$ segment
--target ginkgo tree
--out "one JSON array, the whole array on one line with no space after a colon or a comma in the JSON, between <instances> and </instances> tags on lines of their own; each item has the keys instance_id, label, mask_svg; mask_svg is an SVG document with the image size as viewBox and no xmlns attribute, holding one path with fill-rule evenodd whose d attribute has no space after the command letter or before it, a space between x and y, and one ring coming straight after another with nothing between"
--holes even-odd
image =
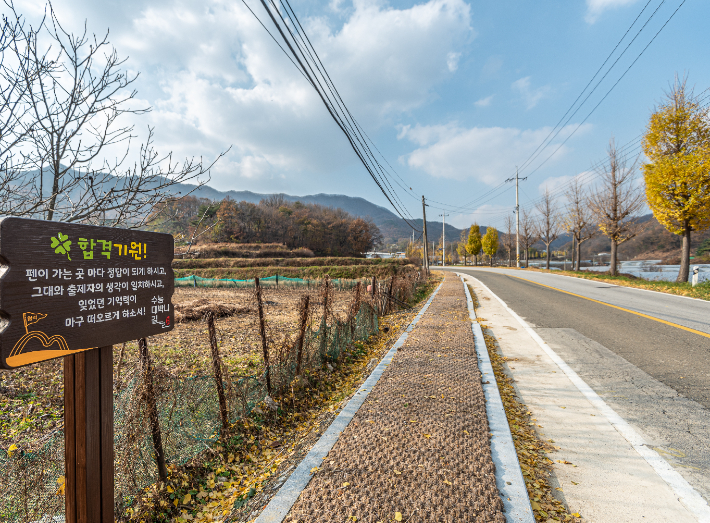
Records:
<instances>
[{"instance_id":1,"label":"ginkgo tree","mask_svg":"<svg viewBox=\"0 0 710 523\"><path fill-rule=\"evenodd\" d=\"M485 234L481 240L483 251L489 256L490 262L490 266L493 267L493 259L499 247L499 242L498 231L493 227L488 227Z\"/></svg>"},{"instance_id":2,"label":"ginkgo tree","mask_svg":"<svg viewBox=\"0 0 710 523\"><path fill-rule=\"evenodd\" d=\"M677 282L687 282L689 275L691 232L704 230L710 227L710 113L686 85L686 79L680 80L677 76L674 84L660 105L651 115L643 141L643 149L648 161L643 167L648 204L656 219L670 232L682 236L681 264Z\"/></svg>"},{"instance_id":3,"label":"ginkgo tree","mask_svg":"<svg viewBox=\"0 0 710 523\"><path fill-rule=\"evenodd\" d=\"M474 257L474 262L476 266L478 261L478 256L480 253L482 248L480 228L477 224L471 226L466 247L468 254Z\"/></svg>"}]
</instances>

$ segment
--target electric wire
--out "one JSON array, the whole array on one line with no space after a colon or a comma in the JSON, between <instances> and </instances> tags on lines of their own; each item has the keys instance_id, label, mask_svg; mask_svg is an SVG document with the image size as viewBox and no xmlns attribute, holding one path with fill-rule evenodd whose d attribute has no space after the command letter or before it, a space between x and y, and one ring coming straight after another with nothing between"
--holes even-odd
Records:
<instances>
[{"instance_id":1,"label":"electric wire","mask_svg":"<svg viewBox=\"0 0 710 523\"><path fill-rule=\"evenodd\" d=\"M274 7L272 12L265 0L260 0L291 54L286 51L258 18L247 4L247 8L267 31L283 51L315 90L331 116L348 140L351 146L371 177L390 204L407 225L415 231L420 232L410 222L413 218L396 194L381 166L369 149L363 146L362 137L358 138L357 134L352 130L352 125L344 115L342 108L336 109L339 96L335 97L329 85L328 89L336 100L336 105L327 95L306 55L311 56L311 61L315 62L300 34L305 32L299 22L293 22L297 18L294 12L289 13L284 4L282 5L298 34L303 46L299 45L298 40L272 0L270 0ZM277 13L282 22L284 27L291 37L292 41L289 40L274 15L273 11ZM325 77L321 71L321 78L325 81ZM298 48L299 54L294 48L294 44ZM301 30L300 32L296 29L297 25ZM304 66L304 61L308 66Z\"/></svg>"}]
</instances>

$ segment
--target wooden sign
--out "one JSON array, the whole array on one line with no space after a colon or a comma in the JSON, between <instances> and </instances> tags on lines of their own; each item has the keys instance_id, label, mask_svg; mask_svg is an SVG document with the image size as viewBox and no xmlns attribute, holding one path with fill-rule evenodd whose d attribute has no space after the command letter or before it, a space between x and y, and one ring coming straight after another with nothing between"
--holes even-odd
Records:
<instances>
[{"instance_id":1,"label":"wooden sign","mask_svg":"<svg viewBox=\"0 0 710 523\"><path fill-rule=\"evenodd\" d=\"M7 217L0 220L0 368L9 369L71 354L93 348L107 346L169 331L173 328L172 296L174 287L174 278L171 266L174 250L173 237L168 234L49 221Z\"/></svg>"}]
</instances>

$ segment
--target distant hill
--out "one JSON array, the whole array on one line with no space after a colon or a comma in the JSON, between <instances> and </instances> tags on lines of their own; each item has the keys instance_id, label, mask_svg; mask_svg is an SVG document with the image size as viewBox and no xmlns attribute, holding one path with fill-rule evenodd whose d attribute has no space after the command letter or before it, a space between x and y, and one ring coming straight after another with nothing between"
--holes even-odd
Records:
<instances>
[{"instance_id":1,"label":"distant hill","mask_svg":"<svg viewBox=\"0 0 710 523\"><path fill-rule=\"evenodd\" d=\"M395 243L402 239L411 238L412 230L400 217L384 207L372 203L362 198L343 195L319 193L321 194L298 196L281 194L285 200L293 202L311 203L329 207L340 208L355 216L368 217L378 226L387 244ZM237 201L244 201L256 203L273 195L243 191L220 191L208 186L203 186L196 189L194 185L184 184L179 184L174 187L174 192L184 194L190 193L194 196L214 200L221 200L227 197ZM427 220L427 230L430 241L437 241L441 238L442 222ZM446 223L446 237L447 241L459 240L462 230ZM422 219L412 221L416 228L421 230ZM481 233L485 232L484 226ZM415 238L420 236L416 233Z\"/></svg>"},{"instance_id":2,"label":"distant hill","mask_svg":"<svg viewBox=\"0 0 710 523\"><path fill-rule=\"evenodd\" d=\"M619 247L619 253L622 260L631 259L662 259L680 257L681 237L666 230L651 213L641 217L640 221L645 224L644 230L634 238L622 243ZM600 233L592 239L582 244L582 257L587 260L593 254L598 254L604 252L610 252L610 243L607 237ZM691 256L694 256L697 248L704 240L710 237L710 230L691 234ZM571 249L571 241L564 248Z\"/></svg>"}]
</instances>

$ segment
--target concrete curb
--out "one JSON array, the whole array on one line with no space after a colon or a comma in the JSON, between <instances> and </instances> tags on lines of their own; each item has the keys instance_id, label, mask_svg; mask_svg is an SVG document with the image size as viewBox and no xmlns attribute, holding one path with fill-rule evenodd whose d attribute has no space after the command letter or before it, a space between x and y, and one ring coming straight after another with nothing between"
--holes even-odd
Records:
<instances>
[{"instance_id":1,"label":"concrete curb","mask_svg":"<svg viewBox=\"0 0 710 523\"><path fill-rule=\"evenodd\" d=\"M486 346L481 326L477 321L470 292L462 274L456 273L461 279L464 286L472 327L483 383L483 388L486 400L486 408L489 425L492 436L490 441L492 457L495 465L496 482L504 505L507 523L535 523L535 520L505 412Z\"/></svg>"},{"instance_id":2,"label":"concrete curb","mask_svg":"<svg viewBox=\"0 0 710 523\"><path fill-rule=\"evenodd\" d=\"M435 290L421 310L359 389L306 456L253 523L281 523L312 478L311 469L320 465L338 439L341 432L346 428L365 400L369 393L376 384L386 368L391 362L398 350L404 343L410 333L426 311L443 284L443 281Z\"/></svg>"}]
</instances>

